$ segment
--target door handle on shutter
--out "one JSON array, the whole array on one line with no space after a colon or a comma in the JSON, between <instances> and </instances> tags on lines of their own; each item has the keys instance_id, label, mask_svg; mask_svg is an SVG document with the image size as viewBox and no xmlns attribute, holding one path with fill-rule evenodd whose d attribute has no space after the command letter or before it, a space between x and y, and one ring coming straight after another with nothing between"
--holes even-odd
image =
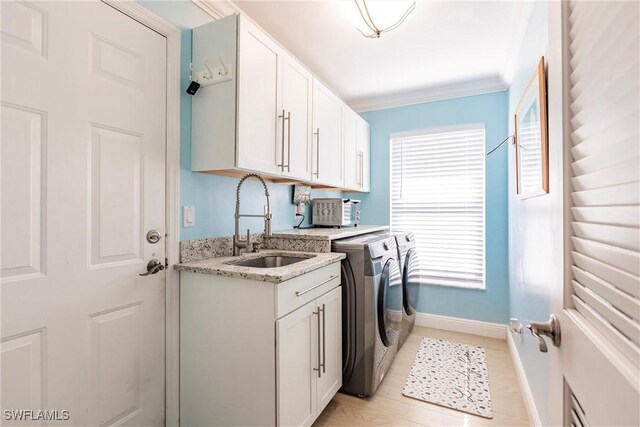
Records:
<instances>
[{"instance_id":1,"label":"door handle on shutter","mask_svg":"<svg viewBox=\"0 0 640 427\"><path fill-rule=\"evenodd\" d=\"M285 137L284 132L285 134L285 122L286 118L285 115L285 111L283 108L282 113L282 115L279 115L278 118L282 118L281 143L281 163L276 166L281 167L281 171L284 171L285 166L284 161L284 152L285 146L284 141Z\"/></svg>"},{"instance_id":2,"label":"door handle on shutter","mask_svg":"<svg viewBox=\"0 0 640 427\"><path fill-rule=\"evenodd\" d=\"M539 350L542 352L547 352L548 348L543 336L551 338L553 345L559 348L561 341L561 334L559 321L557 317L552 314L548 322L531 322L526 326L530 331L532 335L538 339Z\"/></svg>"},{"instance_id":3,"label":"door handle on shutter","mask_svg":"<svg viewBox=\"0 0 640 427\"><path fill-rule=\"evenodd\" d=\"M318 307L318 312L314 311L313 314L318 316L317 329L317 356L318 368L313 368L313 370L318 372L318 378L321 378L321 367L320 338L320 310Z\"/></svg>"},{"instance_id":4,"label":"door handle on shutter","mask_svg":"<svg viewBox=\"0 0 640 427\"><path fill-rule=\"evenodd\" d=\"M317 131L313 134L317 136L316 155L316 172L312 174L315 175L319 177L319 153L320 133L320 129L318 128L317 127Z\"/></svg>"},{"instance_id":5,"label":"door handle on shutter","mask_svg":"<svg viewBox=\"0 0 640 427\"><path fill-rule=\"evenodd\" d=\"M321 363L322 369L322 373L326 373L326 315L325 304L322 304L322 309L318 308L319 312L322 311L322 365Z\"/></svg>"}]
</instances>

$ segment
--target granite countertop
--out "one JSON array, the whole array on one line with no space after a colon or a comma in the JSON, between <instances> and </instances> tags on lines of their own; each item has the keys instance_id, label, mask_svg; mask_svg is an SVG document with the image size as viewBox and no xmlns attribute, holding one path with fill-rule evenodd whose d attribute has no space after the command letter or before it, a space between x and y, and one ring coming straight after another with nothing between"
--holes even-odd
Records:
<instances>
[{"instance_id":1,"label":"granite countertop","mask_svg":"<svg viewBox=\"0 0 640 427\"><path fill-rule=\"evenodd\" d=\"M385 225L359 225L355 227L331 228L316 228L296 229L273 232L271 238L303 239L308 240L319 240L328 241L350 237L378 231L384 231L389 229L389 226Z\"/></svg>"},{"instance_id":2,"label":"granite countertop","mask_svg":"<svg viewBox=\"0 0 640 427\"><path fill-rule=\"evenodd\" d=\"M228 256L211 258L181 263L174 266L177 270L197 273L268 282L277 284L341 260L347 256L342 253L325 253L297 252L278 250L262 250L258 253L251 253L239 256ZM308 258L299 262L285 266L273 268L260 268L234 265L229 263L265 256L266 255L277 255Z\"/></svg>"}]
</instances>

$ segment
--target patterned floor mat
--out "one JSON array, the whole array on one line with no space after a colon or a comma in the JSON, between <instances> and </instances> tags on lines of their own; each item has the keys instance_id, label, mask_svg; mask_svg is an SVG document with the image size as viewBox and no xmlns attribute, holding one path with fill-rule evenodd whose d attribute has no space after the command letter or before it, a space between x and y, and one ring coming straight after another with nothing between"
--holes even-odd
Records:
<instances>
[{"instance_id":1,"label":"patterned floor mat","mask_svg":"<svg viewBox=\"0 0 640 427\"><path fill-rule=\"evenodd\" d=\"M488 418L493 417L485 349L480 347L428 338L423 338L403 390L405 396Z\"/></svg>"}]
</instances>

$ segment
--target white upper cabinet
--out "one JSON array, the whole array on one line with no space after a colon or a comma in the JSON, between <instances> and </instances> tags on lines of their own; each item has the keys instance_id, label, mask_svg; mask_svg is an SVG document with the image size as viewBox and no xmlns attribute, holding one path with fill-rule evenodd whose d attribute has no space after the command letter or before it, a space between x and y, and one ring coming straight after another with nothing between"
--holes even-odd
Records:
<instances>
[{"instance_id":1,"label":"white upper cabinet","mask_svg":"<svg viewBox=\"0 0 640 427\"><path fill-rule=\"evenodd\" d=\"M274 41L243 16L240 15L238 37L238 100L237 159L236 163L239 168L271 174L280 172L276 159L277 142L283 138L277 127L278 116L282 110L282 100L280 95L281 83L280 65L282 61L283 52Z\"/></svg>"},{"instance_id":2,"label":"white upper cabinet","mask_svg":"<svg viewBox=\"0 0 640 427\"><path fill-rule=\"evenodd\" d=\"M361 191L368 187L368 124L366 136L360 128L363 120L266 33L243 15L232 15L193 29L192 58L194 74L201 86L192 99L192 171L237 176L250 172L256 172L268 178L289 182L302 182L318 187L328 186ZM214 77L207 83L202 74L210 69Z\"/></svg>"},{"instance_id":3,"label":"white upper cabinet","mask_svg":"<svg viewBox=\"0 0 640 427\"><path fill-rule=\"evenodd\" d=\"M343 130L344 162L344 186L346 189L364 192L369 192L370 160L370 148L369 125L365 120L352 110L345 106L343 108Z\"/></svg>"},{"instance_id":4,"label":"white upper cabinet","mask_svg":"<svg viewBox=\"0 0 640 427\"><path fill-rule=\"evenodd\" d=\"M355 190L359 188L359 180L360 174L359 170L360 164L360 159L357 153L357 114L345 105L343 107L343 136L344 158L344 188Z\"/></svg>"},{"instance_id":5,"label":"white upper cabinet","mask_svg":"<svg viewBox=\"0 0 640 427\"><path fill-rule=\"evenodd\" d=\"M313 146L312 181L338 187L343 187L342 164L343 155L342 146L342 105L340 100L323 84L314 78L313 83Z\"/></svg>"},{"instance_id":6,"label":"white upper cabinet","mask_svg":"<svg viewBox=\"0 0 640 427\"><path fill-rule=\"evenodd\" d=\"M357 167L356 169L359 174L357 177L357 185L356 189L365 192L370 192L370 127L368 122L358 115L356 113L356 142L356 151Z\"/></svg>"},{"instance_id":7,"label":"white upper cabinet","mask_svg":"<svg viewBox=\"0 0 640 427\"><path fill-rule=\"evenodd\" d=\"M279 117L282 137L278 146L278 160L283 175L307 181L311 179L312 89L313 76L310 72L289 55L284 54L282 64L282 109Z\"/></svg>"}]
</instances>

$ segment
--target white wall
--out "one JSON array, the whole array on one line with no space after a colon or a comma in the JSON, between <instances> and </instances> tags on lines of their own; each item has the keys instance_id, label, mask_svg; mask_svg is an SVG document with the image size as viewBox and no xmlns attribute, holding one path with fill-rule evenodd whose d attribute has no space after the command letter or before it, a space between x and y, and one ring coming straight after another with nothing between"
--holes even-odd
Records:
<instances>
[{"instance_id":1,"label":"white wall","mask_svg":"<svg viewBox=\"0 0 640 427\"><path fill-rule=\"evenodd\" d=\"M563 221L557 214L557 196L561 194L561 169L550 172L550 194L522 200L516 196L515 165L515 149L510 145L509 152L509 256L510 306L511 316L519 319L524 326L531 321L546 321L550 314L550 300L555 291L554 287L563 285L557 282L556 267L562 260L562 245L558 246L557 226ZM514 133L514 112L536 69L541 56L547 57L549 43L548 2L535 2L520 50L513 80L509 90L509 132ZM516 347L535 401L536 408L542 425L549 425L549 390L550 356L539 352L537 342L525 328L522 336L514 336ZM562 145L562 139L553 139L550 144ZM558 164L554 159L550 159L550 165Z\"/></svg>"}]
</instances>

